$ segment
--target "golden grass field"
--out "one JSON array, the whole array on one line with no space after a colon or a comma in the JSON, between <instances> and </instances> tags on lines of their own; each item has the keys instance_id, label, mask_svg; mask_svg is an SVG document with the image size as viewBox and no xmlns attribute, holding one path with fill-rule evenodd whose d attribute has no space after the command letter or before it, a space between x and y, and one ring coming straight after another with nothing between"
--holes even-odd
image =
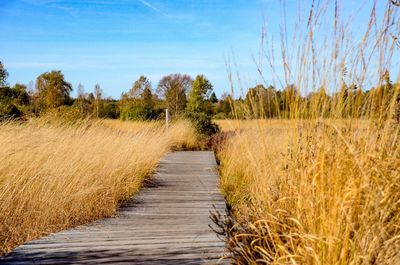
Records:
<instances>
[{"instance_id":1,"label":"golden grass field","mask_svg":"<svg viewBox=\"0 0 400 265\"><path fill-rule=\"evenodd\" d=\"M189 122L181 121L174 123L166 133L162 122L126 122L107 120L101 121L83 121L74 125L65 125L55 122L48 122L38 119L24 123L12 122L0 124L0 213L0 252L6 253L19 244L45 234L114 214L119 203L138 191L143 181L155 167L164 154L172 148L193 147L196 142L196 133Z\"/></svg>"},{"instance_id":2,"label":"golden grass field","mask_svg":"<svg viewBox=\"0 0 400 265\"><path fill-rule=\"evenodd\" d=\"M287 18L283 8L280 25L280 41L278 45L269 25L263 32L259 57L255 59L258 71L265 87L271 84L275 87L280 86L286 89L278 93L286 98L280 101L277 93L249 96L241 94L242 100L232 102L233 117L239 120L217 122L225 133L217 149L220 163L221 188L233 210L232 220L217 222L225 232L231 261L235 264L354 264L400 264L400 101L399 44L398 40L400 25L398 1L372 1L363 3L370 15L368 21L354 27L358 15L353 8L346 9L343 1L313 1L306 18L300 12L295 23ZM235 70L228 69L233 94L241 91L243 80ZM273 107L277 109L274 120L253 120L260 117L265 119ZM293 26L296 30L288 34L286 28ZM298 94L309 95L299 100ZM276 56L276 49L282 54ZM284 77L280 76L284 68Z\"/></svg>"},{"instance_id":3,"label":"golden grass field","mask_svg":"<svg viewBox=\"0 0 400 265\"><path fill-rule=\"evenodd\" d=\"M240 256L237 264L255 264L256 260L279 264L400 264L400 129L399 124L387 122L384 127L379 128L371 121L351 119L353 120L328 120L310 121L290 120L217 121L223 131L235 131L234 137L229 137L218 156L221 161L221 187L229 202L233 206L235 218L246 227L233 238L230 243L239 248Z\"/></svg>"},{"instance_id":4,"label":"golden grass field","mask_svg":"<svg viewBox=\"0 0 400 265\"><path fill-rule=\"evenodd\" d=\"M232 92L231 116L238 120L216 120L223 133L217 137L217 156L220 163L221 189L232 209L232 215L221 221L227 239L228 259L237 264L388 265L400 265L400 75L399 71L400 5L397 1L371 1L367 21L352 23L359 16L351 1L350 10L343 10L342 1L313 1L309 11L300 13L293 25L287 25L284 0L281 22L272 21L271 25L280 29L278 37L263 27L259 56L254 56L253 60L264 86L272 85L277 91L248 97L233 93L242 89L243 82L237 69L232 70L228 59L226 65ZM55 123L34 119L24 123L10 122L0 126L0 252L6 253L19 244L48 233L114 214L119 203L138 191L144 178L153 170L163 155L170 149L183 147L190 148L197 145L195 131L188 122L176 122L167 133L160 122L85 121L71 124ZM275 116L265 116L273 106L276 110ZM276 119L254 120L259 117ZM294 31L289 35L286 26ZM301 10L301 0L296 6Z\"/></svg>"}]
</instances>

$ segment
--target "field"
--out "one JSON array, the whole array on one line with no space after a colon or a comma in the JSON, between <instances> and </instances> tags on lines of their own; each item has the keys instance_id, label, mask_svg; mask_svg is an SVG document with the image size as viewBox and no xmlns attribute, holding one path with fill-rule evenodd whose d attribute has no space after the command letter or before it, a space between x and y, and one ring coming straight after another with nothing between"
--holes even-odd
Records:
<instances>
[{"instance_id":1,"label":"field","mask_svg":"<svg viewBox=\"0 0 400 265\"><path fill-rule=\"evenodd\" d=\"M307 21L299 17L299 25L283 16L280 29L281 37L278 46L268 30L264 31L258 71L266 84L254 89L231 104L235 120L217 121L223 132L217 145L217 155L220 162L221 188L232 208L230 215L226 219L217 216L215 220L224 233L230 253L228 258L235 264L400 264L400 91L398 65L399 40L388 33L392 28L395 36L399 34L398 3L390 0L386 4L374 2L370 10L370 19L357 29L351 28L357 17L343 15L339 1L328 1L323 4L312 5ZM240 90L242 79L232 70L230 74L233 89ZM276 92L272 88L280 83L284 83L284 90ZM288 26L298 29L289 36L286 31ZM282 54L279 59L274 53L277 45ZM284 79L279 75L282 67L285 71ZM354 36L355 31L362 34L362 39ZM273 87L265 88L272 79Z\"/></svg>"},{"instance_id":2,"label":"field","mask_svg":"<svg viewBox=\"0 0 400 265\"><path fill-rule=\"evenodd\" d=\"M0 213L0 252L6 253L19 244L46 234L114 214L120 202L124 201L138 191L144 180L155 167L164 154L173 148L190 147L195 146L196 136L190 123L183 121L174 123L166 133L163 122L124 122L109 120L87 120L72 125L40 119L34 119L24 123L12 122L0 124Z\"/></svg>"},{"instance_id":3,"label":"field","mask_svg":"<svg viewBox=\"0 0 400 265\"><path fill-rule=\"evenodd\" d=\"M231 227L231 234L228 238L232 253L236 253L235 261L240 264L255 264L256 259L277 264L398 264L400 249L400 213L399 209L400 193L400 159L399 124L388 122L382 127L378 127L371 121L357 119L341 120L324 120L316 121L286 120L220 121L219 124L224 132L231 132L218 156L221 162L221 187L229 202L233 207L233 214L237 222L236 227Z\"/></svg>"},{"instance_id":4,"label":"field","mask_svg":"<svg viewBox=\"0 0 400 265\"><path fill-rule=\"evenodd\" d=\"M239 14L247 14L243 21L254 23L255 9L251 12L245 8L259 2L268 5L257 45L258 53L244 47L252 36L249 25L229 25L235 44L248 51L254 65L249 69L242 50L235 59L235 51L224 60L225 83L221 84L215 54L206 55L205 50L222 51L233 44L215 37L227 28L219 21L213 27L208 19L202 22L196 16L171 14L161 11L170 1L154 6L143 0L137 1L163 17L160 23L152 19L143 38L145 51L135 50L135 56L147 58L147 52L154 56L154 66L142 65L127 54L110 57L125 58L136 66L123 67L106 60L100 65L120 67L112 79L101 73L92 74L107 83L124 78L123 72L138 68L149 71L121 91L116 84L106 90L120 95L120 99L109 97L97 83L92 92L86 91L81 83L75 89L69 81L60 69L45 72L36 77L36 83L9 85L7 68L0 62L0 255L8 253L18 245L46 234L114 215L120 205L140 189L167 152L175 150L209 149L214 151L219 167L220 178L219 187L227 203L219 196L221 209L227 209L226 215L208 210L216 196L206 188L217 189L217 174L204 174L216 164L210 151L206 163L193 159L171 161L164 176L175 176L169 184L183 184L161 194L170 223L160 215L157 223L149 227L169 232L167 225L181 223L173 216L181 214L183 201L187 211L196 210L208 221L195 222L209 228L211 219L216 226L215 231L226 240L226 258L234 264L268 264L357 265L400 264L400 1L305 1L242 1ZM151 235L151 243L138 243L143 249L157 247L161 258L168 256L164 242L181 258L188 254L175 249L193 243L195 252L202 252L190 237L201 238L191 230L195 216L191 211L184 219L187 237L175 238L173 234L166 235L171 241L158 242L159 231ZM167 20L173 18L175 26L190 25L191 19L204 28L191 27L183 31L166 31ZM168 40L172 37L185 36L180 41L164 44L147 40L149 35ZM225 1L213 1L212 11L223 14L236 5L227 1L222 13L216 8ZM214 35L209 46L203 46L203 32L205 28ZM37 62L18 63L11 61L11 69L20 74L17 65L43 65ZM177 69L198 74L172 73L162 77L158 74ZM114 240L118 251L126 253L127 244ZM165 47L181 49L178 54L163 54ZM205 237L204 246L212 253L214 242ZM240 19L237 15L223 15L223 20ZM173 10L180 11L186 4L179 3ZM156 24L160 26L160 35L152 31ZM174 121L166 130L164 119ZM203 70L194 68L201 62L206 66ZM192 198L202 184L197 201ZM103 29L101 39L112 30ZM109 6L102 1L94 1L105 8ZM126 22L124 18L121 32L126 32ZM140 11L140 18L152 17ZM189 61L188 55L197 55L195 60ZM185 179L190 174L197 182ZM222 42L226 47L211 46ZM188 184L187 194L180 194ZM185 62L183 66L173 65L180 61ZM82 76L74 76L74 84ZM196 37L186 36L195 31ZM207 185L201 181L212 179ZM141 27L146 24L139 18ZM194 10L195 1L189 5Z\"/></svg>"}]
</instances>

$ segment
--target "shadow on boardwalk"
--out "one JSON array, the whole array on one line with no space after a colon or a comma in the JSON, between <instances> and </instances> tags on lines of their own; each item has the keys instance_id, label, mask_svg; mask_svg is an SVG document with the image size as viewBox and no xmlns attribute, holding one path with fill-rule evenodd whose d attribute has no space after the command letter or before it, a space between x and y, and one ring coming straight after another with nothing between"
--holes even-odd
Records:
<instances>
[{"instance_id":1,"label":"shadow on boardwalk","mask_svg":"<svg viewBox=\"0 0 400 265\"><path fill-rule=\"evenodd\" d=\"M47 251L31 253L33 254L26 253L20 256L18 255L13 256L13 259L5 260L3 264L81 264L132 264L165 265L188 264L207 264L207 261L199 258L190 258L192 257L185 258L187 255L184 250L178 251L174 251L161 255L152 257L143 253L138 253L134 251L110 250L93 251L85 250L84 252L78 251L73 252L69 251L52 252L50 255ZM209 261L209 264L213 264L213 261Z\"/></svg>"}]
</instances>

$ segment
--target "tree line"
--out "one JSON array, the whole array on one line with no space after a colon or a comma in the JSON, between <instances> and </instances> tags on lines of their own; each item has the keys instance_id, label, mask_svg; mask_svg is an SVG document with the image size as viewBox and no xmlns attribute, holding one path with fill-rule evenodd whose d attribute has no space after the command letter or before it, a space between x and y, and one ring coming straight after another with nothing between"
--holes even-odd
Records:
<instances>
[{"instance_id":1,"label":"tree line","mask_svg":"<svg viewBox=\"0 0 400 265\"><path fill-rule=\"evenodd\" d=\"M126 120L146 120L164 118L164 109L168 108L172 116L177 116L198 113L203 113L210 117L217 114L221 117L228 117L231 112L229 97L224 97L218 100L211 83L204 75L197 75L194 79L189 75L177 73L164 76L154 89L148 78L142 75L135 81L130 89L122 94L119 100L104 97L103 91L99 84L95 85L92 92L85 92L82 84L77 85L77 98L72 98L71 93L73 88L70 82L66 81L62 71L52 71L44 73L38 76L35 83L29 88L25 85L18 83L11 87L7 83L8 72L0 61L0 118L16 118L28 115L39 116L53 110L65 113L72 113L77 116L83 117L110 118Z\"/></svg>"},{"instance_id":2,"label":"tree line","mask_svg":"<svg viewBox=\"0 0 400 265\"><path fill-rule=\"evenodd\" d=\"M385 119L390 118L400 120L400 104L399 85L392 82L388 70L383 74L381 85L365 90L354 84L347 85L343 84L337 92L329 94L326 88L322 87L304 96L300 94L295 85L289 85L279 91L273 86L266 87L260 84L249 89L243 98L235 99L230 95L225 93L218 99L209 80L203 75L197 75L194 79L186 74L175 73L162 77L155 88L146 76L140 76L128 91L122 93L120 99L104 98L103 92L100 85L96 84L92 92L85 92L83 85L78 85L76 98L70 97L73 87L64 77L61 71L52 71L44 73L38 76L33 88L18 83L11 87L7 83L8 72L0 61L0 119L20 117L26 115L41 115L46 112L56 110L61 113L81 117L112 118L126 120L147 120L164 118L164 109L168 108L172 116L184 116L194 119L212 127L210 122L211 117L215 119L234 118L347 118L377 117ZM392 117L387 117L389 108L395 109L391 113Z\"/></svg>"},{"instance_id":3,"label":"tree line","mask_svg":"<svg viewBox=\"0 0 400 265\"><path fill-rule=\"evenodd\" d=\"M233 111L236 117L265 118L302 118L306 119L311 118L376 118L384 120L391 119L400 121L400 84L391 82L389 71L385 71L381 77L381 84L368 90L365 90L355 84L342 84L339 90L329 94L325 87L321 87L305 96L301 95L295 85L288 85L283 90L278 90L273 86L266 87L262 85L258 85L249 89L244 99L241 98L235 101L237 104L233 104Z\"/></svg>"}]
</instances>

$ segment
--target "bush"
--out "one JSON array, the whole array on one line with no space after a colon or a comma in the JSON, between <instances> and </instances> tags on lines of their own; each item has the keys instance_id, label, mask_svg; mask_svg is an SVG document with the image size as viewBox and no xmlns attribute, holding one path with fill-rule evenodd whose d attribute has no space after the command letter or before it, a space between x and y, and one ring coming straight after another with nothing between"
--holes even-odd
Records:
<instances>
[{"instance_id":1,"label":"bush","mask_svg":"<svg viewBox=\"0 0 400 265\"><path fill-rule=\"evenodd\" d=\"M217 124L213 123L211 119L211 116L204 113L188 112L187 114L186 112L186 117L192 121L198 134L202 136L210 136L214 134L219 132L220 130Z\"/></svg>"},{"instance_id":2,"label":"bush","mask_svg":"<svg viewBox=\"0 0 400 265\"><path fill-rule=\"evenodd\" d=\"M156 111L151 107L147 106L141 102L132 102L132 103L128 105L121 108L121 111L120 116L121 120L125 120L142 121L156 119L158 115L157 111Z\"/></svg>"},{"instance_id":3,"label":"bush","mask_svg":"<svg viewBox=\"0 0 400 265\"><path fill-rule=\"evenodd\" d=\"M117 119L119 116L120 115L117 103L115 102L109 101L105 101L103 107L102 116L106 118Z\"/></svg>"},{"instance_id":4,"label":"bush","mask_svg":"<svg viewBox=\"0 0 400 265\"><path fill-rule=\"evenodd\" d=\"M78 124L86 119L87 117L83 112L82 114L80 110L78 107L74 106L60 106L62 107L48 109L43 113L41 115L41 121L44 122L59 124L59 123L64 124L72 125L73 124Z\"/></svg>"},{"instance_id":5,"label":"bush","mask_svg":"<svg viewBox=\"0 0 400 265\"><path fill-rule=\"evenodd\" d=\"M27 100L28 95L26 93L24 94L18 92L20 91L7 87L0 87L0 119L11 119L20 117L24 114L21 110L20 105L22 105L28 102L28 98Z\"/></svg>"},{"instance_id":6,"label":"bush","mask_svg":"<svg viewBox=\"0 0 400 265\"><path fill-rule=\"evenodd\" d=\"M0 119L7 119L12 118L10 119L21 117L22 115L22 113L14 104L10 103L9 104L0 102Z\"/></svg>"}]
</instances>

